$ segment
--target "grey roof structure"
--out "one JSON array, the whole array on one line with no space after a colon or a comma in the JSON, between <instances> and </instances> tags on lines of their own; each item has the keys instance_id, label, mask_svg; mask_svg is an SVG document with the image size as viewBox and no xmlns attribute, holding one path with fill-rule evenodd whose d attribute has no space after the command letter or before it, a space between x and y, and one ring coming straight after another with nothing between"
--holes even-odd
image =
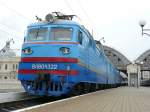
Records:
<instances>
[{"instance_id":1,"label":"grey roof structure","mask_svg":"<svg viewBox=\"0 0 150 112\"><path fill-rule=\"evenodd\" d=\"M136 60L137 61L142 62L140 61L145 61L147 57L148 58L150 55L150 49L146 51L139 56Z\"/></svg>"},{"instance_id":2,"label":"grey roof structure","mask_svg":"<svg viewBox=\"0 0 150 112\"><path fill-rule=\"evenodd\" d=\"M137 63L141 64L141 70L148 71L150 71L150 49L146 51L139 56L135 61L135 62L139 62Z\"/></svg>"},{"instance_id":3,"label":"grey roof structure","mask_svg":"<svg viewBox=\"0 0 150 112\"><path fill-rule=\"evenodd\" d=\"M10 43L13 42L14 43L13 39L12 39L8 41L7 40L5 45L0 51L0 58L5 58L16 57L16 53L10 48Z\"/></svg>"},{"instance_id":4,"label":"grey roof structure","mask_svg":"<svg viewBox=\"0 0 150 112\"><path fill-rule=\"evenodd\" d=\"M100 42L101 41L96 41L96 44L99 49L103 51L102 52L106 53L105 54L109 59L112 64L114 64L115 67L117 67L117 69L125 73L126 75L127 69L127 65L131 64L131 61L130 61L122 54L118 51L112 48L107 46L103 46Z\"/></svg>"},{"instance_id":5,"label":"grey roof structure","mask_svg":"<svg viewBox=\"0 0 150 112\"><path fill-rule=\"evenodd\" d=\"M112 48L107 46L103 46L105 54L109 59L119 70L124 71L125 69L125 72L127 68L126 68L128 64L132 63L122 54L118 51Z\"/></svg>"}]
</instances>

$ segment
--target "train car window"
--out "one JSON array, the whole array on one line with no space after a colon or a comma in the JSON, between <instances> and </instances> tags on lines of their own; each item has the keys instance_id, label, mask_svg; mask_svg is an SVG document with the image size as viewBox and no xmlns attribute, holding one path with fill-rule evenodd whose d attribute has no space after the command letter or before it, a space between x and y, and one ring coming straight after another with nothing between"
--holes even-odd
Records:
<instances>
[{"instance_id":1,"label":"train car window","mask_svg":"<svg viewBox=\"0 0 150 112\"><path fill-rule=\"evenodd\" d=\"M54 40L67 41L71 40L72 38L73 29L71 28L51 28L51 39Z\"/></svg>"},{"instance_id":2,"label":"train car window","mask_svg":"<svg viewBox=\"0 0 150 112\"><path fill-rule=\"evenodd\" d=\"M31 41L42 41L47 39L48 35L48 29L46 28L33 28L35 29L30 29L28 33L28 39L26 40Z\"/></svg>"},{"instance_id":3,"label":"train car window","mask_svg":"<svg viewBox=\"0 0 150 112\"><path fill-rule=\"evenodd\" d=\"M83 35L81 31L78 31L78 40L81 45L82 45L82 43Z\"/></svg>"}]
</instances>

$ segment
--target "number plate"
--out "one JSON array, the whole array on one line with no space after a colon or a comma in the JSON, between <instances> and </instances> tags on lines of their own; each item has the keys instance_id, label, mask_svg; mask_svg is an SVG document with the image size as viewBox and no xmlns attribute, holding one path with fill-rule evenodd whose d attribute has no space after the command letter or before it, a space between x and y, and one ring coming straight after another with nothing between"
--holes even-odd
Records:
<instances>
[{"instance_id":1,"label":"number plate","mask_svg":"<svg viewBox=\"0 0 150 112\"><path fill-rule=\"evenodd\" d=\"M32 69L44 69L51 70L55 70L59 67L58 66L57 64L32 64Z\"/></svg>"}]
</instances>

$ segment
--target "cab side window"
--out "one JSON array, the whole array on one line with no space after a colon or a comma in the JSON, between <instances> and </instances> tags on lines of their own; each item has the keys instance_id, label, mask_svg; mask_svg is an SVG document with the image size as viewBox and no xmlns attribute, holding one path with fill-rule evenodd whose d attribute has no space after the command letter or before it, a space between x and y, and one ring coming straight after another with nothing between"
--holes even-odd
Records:
<instances>
[{"instance_id":1,"label":"cab side window","mask_svg":"<svg viewBox=\"0 0 150 112\"><path fill-rule=\"evenodd\" d=\"M84 33L83 43L86 48L88 48L89 44L89 39L87 35L85 34Z\"/></svg>"},{"instance_id":2,"label":"cab side window","mask_svg":"<svg viewBox=\"0 0 150 112\"><path fill-rule=\"evenodd\" d=\"M78 31L78 41L82 46L83 35L81 31Z\"/></svg>"},{"instance_id":3,"label":"cab side window","mask_svg":"<svg viewBox=\"0 0 150 112\"><path fill-rule=\"evenodd\" d=\"M89 46L92 47L92 41L93 40L89 39Z\"/></svg>"}]
</instances>

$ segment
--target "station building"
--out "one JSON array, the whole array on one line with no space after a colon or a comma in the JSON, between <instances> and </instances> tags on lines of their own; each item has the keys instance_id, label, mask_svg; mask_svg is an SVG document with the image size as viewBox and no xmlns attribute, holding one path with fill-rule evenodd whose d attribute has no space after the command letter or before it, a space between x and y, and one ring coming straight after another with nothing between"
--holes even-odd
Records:
<instances>
[{"instance_id":1,"label":"station building","mask_svg":"<svg viewBox=\"0 0 150 112\"><path fill-rule=\"evenodd\" d=\"M20 57L16 55L16 54L13 49L10 48L10 43L14 41L12 40L8 41L7 41L5 45L0 51L0 93L3 92L14 92L23 91L23 89L21 85L20 80L19 82L17 78L18 70L18 66L20 59Z\"/></svg>"},{"instance_id":2,"label":"station building","mask_svg":"<svg viewBox=\"0 0 150 112\"><path fill-rule=\"evenodd\" d=\"M0 61L0 80L3 79L1 80L5 79L9 79L7 80L11 79L15 79L16 80L17 79L18 63L20 59L20 57L15 56L17 57L10 57L2 58L0 55L1 60Z\"/></svg>"},{"instance_id":3,"label":"station building","mask_svg":"<svg viewBox=\"0 0 150 112\"><path fill-rule=\"evenodd\" d=\"M19 60L20 62L20 57L16 55L16 54L13 49L10 48L10 44L13 40L9 41L7 41L5 46L0 50L0 80L17 80L18 64Z\"/></svg>"}]
</instances>

